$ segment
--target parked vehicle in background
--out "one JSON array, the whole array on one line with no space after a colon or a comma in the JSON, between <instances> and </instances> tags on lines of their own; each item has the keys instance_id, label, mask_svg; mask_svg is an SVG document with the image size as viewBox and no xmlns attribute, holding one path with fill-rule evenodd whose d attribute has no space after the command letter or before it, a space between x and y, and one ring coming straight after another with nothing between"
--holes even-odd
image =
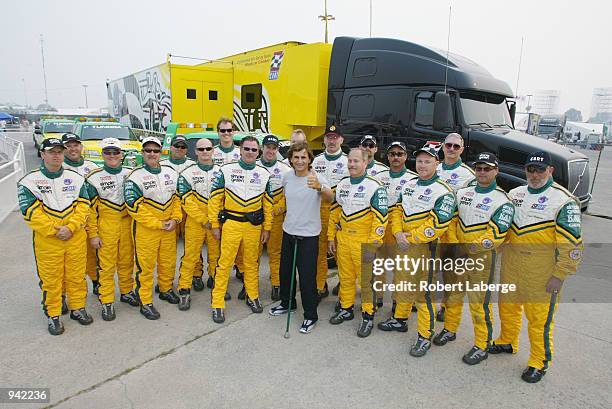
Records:
<instances>
[{"instance_id":1,"label":"parked vehicle in background","mask_svg":"<svg viewBox=\"0 0 612 409\"><path fill-rule=\"evenodd\" d=\"M545 115L540 118L538 126L538 136L555 142L563 139L564 133L564 128L566 123L566 119L565 115Z\"/></svg>"},{"instance_id":2,"label":"parked vehicle in background","mask_svg":"<svg viewBox=\"0 0 612 409\"><path fill-rule=\"evenodd\" d=\"M141 150L142 146L139 140L134 134L129 126L117 122L113 120L89 120L85 117L73 123L72 132L79 136L84 147L83 157L100 165L104 163L102 158L101 147L101 141L106 138L111 137L119 139L121 143L121 147L124 152L124 165L129 166L136 166L142 164L142 159Z\"/></svg>"},{"instance_id":3,"label":"parked vehicle in background","mask_svg":"<svg viewBox=\"0 0 612 409\"><path fill-rule=\"evenodd\" d=\"M487 70L465 57L396 39L336 37L334 44L285 42L195 65L184 65L167 62L108 83L109 112L123 122L141 128L165 131L170 122L179 123L177 133L184 134L214 130L220 116L232 117L238 131L272 133L286 139L297 128L304 129L309 143L314 149L321 148L324 130L335 124L344 135L345 147L355 146L364 135L372 135L378 138L379 152L383 152L391 142L401 140L412 151L427 145L440 147L448 133L457 132L465 139L464 162L472 162L483 151L495 153L500 161L499 185L507 190L526 183L523 166L530 152L544 149L550 153L555 167L555 180L579 198L584 210L590 200L588 158L581 153L516 130L514 92L506 83L492 76ZM407 164L414 169L414 159Z\"/></svg>"},{"instance_id":4,"label":"parked vehicle in background","mask_svg":"<svg viewBox=\"0 0 612 409\"><path fill-rule=\"evenodd\" d=\"M42 142L45 139L52 138L61 138L64 133L72 132L75 121L70 119L52 118L54 119L41 119L40 124L35 125L33 131L33 142L36 149L39 150Z\"/></svg>"},{"instance_id":5,"label":"parked vehicle in background","mask_svg":"<svg viewBox=\"0 0 612 409\"><path fill-rule=\"evenodd\" d=\"M515 123L515 129L530 135L538 136L538 127L541 116L539 114L523 112L519 113L517 111L515 118L514 125Z\"/></svg>"}]
</instances>

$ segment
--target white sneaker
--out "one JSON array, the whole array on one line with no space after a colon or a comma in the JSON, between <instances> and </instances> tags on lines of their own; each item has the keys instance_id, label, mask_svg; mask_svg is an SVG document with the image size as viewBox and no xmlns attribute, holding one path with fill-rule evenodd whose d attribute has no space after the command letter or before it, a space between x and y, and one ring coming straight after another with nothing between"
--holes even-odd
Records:
<instances>
[{"instance_id":1,"label":"white sneaker","mask_svg":"<svg viewBox=\"0 0 612 409\"><path fill-rule=\"evenodd\" d=\"M317 321L314 321L309 319L305 319L302 324L299 330L299 332L305 334L309 333L313 330L315 326Z\"/></svg>"}]
</instances>

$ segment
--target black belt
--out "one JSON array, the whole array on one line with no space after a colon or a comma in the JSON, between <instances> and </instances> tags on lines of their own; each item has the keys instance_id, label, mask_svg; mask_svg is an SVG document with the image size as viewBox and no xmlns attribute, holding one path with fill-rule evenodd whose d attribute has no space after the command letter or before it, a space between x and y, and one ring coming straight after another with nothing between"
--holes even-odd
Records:
<instances>
[{"instance_id":1,"label":"black belt","mask_svg":"<svg viewBox=\"0 0 612 409\"><path fill-rule=\"evenodd\" d=\"M254 225L261 225L264 220L264 214L261 208L253 212L248 212L244 213L238 212L231 212L226 210L222 210L219 214L219 220L222 224L227 220L233 220L239 222L249 222Z\"/></svg>"}]
</instances>

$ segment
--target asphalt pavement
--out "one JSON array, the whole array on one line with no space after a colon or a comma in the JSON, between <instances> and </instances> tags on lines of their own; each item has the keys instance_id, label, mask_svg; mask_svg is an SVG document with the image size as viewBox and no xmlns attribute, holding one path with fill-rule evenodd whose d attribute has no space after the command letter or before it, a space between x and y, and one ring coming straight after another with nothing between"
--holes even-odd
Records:
<instances>
[{"instance_id":1,"label":"asphalt pavement","mask_svg":"<svg viewBox=\"0 0 612 409\"><path fill-rule=\"evenodd\" d=\"M362 339L355 336L359 318L335 327L328 323L336 297L326 298L319 307L320 322L311 334L303 335L297 332L302 318L300 308L291 323L291 338L284 339L285 317L271 317L266 312L271 303L266 258L262 261L260 284L261 297L266 306L263 314L253 314L236 296L242 284L235 278L230 279L230 292L234 298L227 304L227 321L222 326L212 322L209 309L210 291L193 292L192 310L185 312L154 298L162 316L158 321L146 321L135 308L119 303L115 322L104 322L100 317L100 305L93 295L88 295L88 308L96 321L86 328L64 316L65 334L55 337L48 335L42 310L29 229L16 211L0 226L0 246L3 262L0 270L3 286L0 302L0 387L50 387L50 404L19 404L5 407L114 408L235 408L363 408L367 407L470 408L609 408L612 397L610 382L612 378L612 304L603 297L599 302L566 302L559 306L555 326L554 362L543 381L532 386L519 379L529 354L526 322L521 333L521 348L517 355L491 356L479 365L470 368L460 360L472 345L472 327L468 309L464 308L463 322L456 340L443 347L434 346L424 358L413 358L407 353L416 336L416 316L410 316L408 333L386 333L375 329L370 337ZM567 284L612 293L612 263L607 249L612 245L612 221L584 215L584 236L604 260L596 263L599 273L570 278ZM23 136L30 167L38 162L28 134ZM612 181L612 170L597 175L607 187ZM375 318L376 323L386 318L390 311L388 302ZM333 270L329 282L330 288L337 282ZM500 332L495 307L496 335Z\"/></svg>"}]
</instances>

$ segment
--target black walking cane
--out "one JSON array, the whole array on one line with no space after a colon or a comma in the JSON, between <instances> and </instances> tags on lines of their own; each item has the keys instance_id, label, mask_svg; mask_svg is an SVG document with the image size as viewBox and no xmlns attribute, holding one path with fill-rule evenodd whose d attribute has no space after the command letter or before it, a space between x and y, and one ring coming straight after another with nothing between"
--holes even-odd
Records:
<instances>
[{"instance_id":1,"label":"black walking cane","mask_svg":"<svg viewBox=\"0 0 612 409\"><path fill-rule=\"evenodd\" d=\"M289 328L290 324L291 312L294 285L296 268L297 248L297 236L292 236L294 240L293 265L292 263L291 281L290 284L289 301L288 312L286 326L286 330L284 336L285 340L286 339L290 338Z\"/></svg>"}]
</instances>

